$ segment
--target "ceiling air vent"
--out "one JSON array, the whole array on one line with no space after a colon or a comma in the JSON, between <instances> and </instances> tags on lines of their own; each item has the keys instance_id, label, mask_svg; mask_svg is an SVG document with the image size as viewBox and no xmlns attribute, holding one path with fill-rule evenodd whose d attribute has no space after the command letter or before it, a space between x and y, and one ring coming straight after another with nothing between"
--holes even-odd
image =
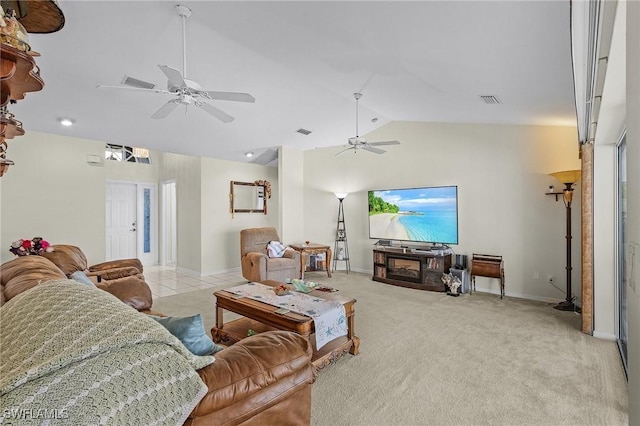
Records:
<instances>
[{"instance_id":1,"label":"ceiling air vent","mask_svg":"<svg viewBox=\"0 0 640 426\"><path fill-rule=\"evenodd\" d=\"M261 164L262 165L267 165L272 162L278 159L278 151L275 149L270 149L272 148L268 149L260 155L251 160L251 163Z\"/></svg>"},{"instance_id":2,"label":"ceiling air vent","mask_svg":"<svg viewBox=\"0 0 640 426\"><path fill-rule=\"evenodd\" d=\"M133 87L148 89L152 89L155 88L155 85L151 83L144 81L125 75L121 83L121 84L126 85Z\"/></svg>"},{"instance_id":3,"label":"ceiling air vent","mask_svg":"<svg viewBox=\"0 0 640 426\"><path fill-rule=\"evenodd\" d=\"M304 135L308 135L312 133L311 131L301 128L296 131L297 132Z\"/></svg>"},{"instance_id":4,"label":"ceiling air vent","mask_svg":"<svg viewBox=\"0 0 640 426\"><path fill-rule=\"evenodd\" d=\"M480 95L480 97L484 103L489 104L500 104L501 102L496 96L492 95Z\"/></svg>"}]
</instances>

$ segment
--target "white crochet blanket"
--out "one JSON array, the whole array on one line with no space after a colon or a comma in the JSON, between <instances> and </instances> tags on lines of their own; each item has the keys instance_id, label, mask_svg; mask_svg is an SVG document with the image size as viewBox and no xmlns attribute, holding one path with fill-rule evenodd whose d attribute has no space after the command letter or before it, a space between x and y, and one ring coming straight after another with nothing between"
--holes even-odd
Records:
<instances>
[{"instance_id":1,"label":"white crochet blanket","mask_svg":"<svg viewBox=\"0 0 640 426\"><path fill-rule=\"evenodd\" d=\"M181 424L208 390L195 371L213 362L213 357L199 357L192 354L173 336L154 320L126 305L107 292L68 280L59 280L41 284L15 297L0 308L0 424L42 424L79 425L118 424L122 425Z\"/></svg>"}]
</instances>

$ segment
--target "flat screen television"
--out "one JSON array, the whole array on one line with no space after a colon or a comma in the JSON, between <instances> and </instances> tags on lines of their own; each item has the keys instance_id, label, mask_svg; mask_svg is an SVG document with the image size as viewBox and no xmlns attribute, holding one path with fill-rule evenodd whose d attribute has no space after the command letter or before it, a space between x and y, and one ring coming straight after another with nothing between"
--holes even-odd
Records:
<instances>
[{"instance_id":1,"label":"flat screen television","mask_svg":"<svg viewBox=\"0 0 640 426\"><path fill-rule=\"evenodd\" d=\"M439 244L458 244L458 211L457 186L441 186L439 187L427 187L368 191L369 225L369 237L373 239L406 241Z\"/></svg>"}]
</instances>

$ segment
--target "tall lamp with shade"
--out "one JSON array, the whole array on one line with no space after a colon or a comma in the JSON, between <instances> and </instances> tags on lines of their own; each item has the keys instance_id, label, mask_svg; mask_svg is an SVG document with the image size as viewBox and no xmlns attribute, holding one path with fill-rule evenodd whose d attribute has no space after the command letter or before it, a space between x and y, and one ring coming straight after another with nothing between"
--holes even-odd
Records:
<instances>
[{"instance_id":1,"label":"tall lamp with shade","mask_svg":"<svg viewBox=\"0 0 640 426\"><path fill-rule=\"evenodd\" d=\"M574 188L572 187L581 177L581 170L569 170L549 174L564 184L565 188L560 192L551 192L546 195L555 195L557 201L558 195L562 195L566 213L566 299L553 308L564 311L578 311L573 299L571 288L571 273L572 269L571 262L571 242L572 238L571 231L571 208Z\"/></svg>"},{"instance_id":2,"label":"tall lamp with shade","mask_svg":"<svg viewBox=\"0 0 640 426\"><path fill-rule=\"evenodd\" d=\"M339 201L338 215L336 232L336 236L334 248L333 265L333 269L335 272L338 261L344 261L347 274L350 270L350 264L348 246L344 215L343 202L349 193L342 193L336 192L335 194Z\"/></svg>"}]
</instances>

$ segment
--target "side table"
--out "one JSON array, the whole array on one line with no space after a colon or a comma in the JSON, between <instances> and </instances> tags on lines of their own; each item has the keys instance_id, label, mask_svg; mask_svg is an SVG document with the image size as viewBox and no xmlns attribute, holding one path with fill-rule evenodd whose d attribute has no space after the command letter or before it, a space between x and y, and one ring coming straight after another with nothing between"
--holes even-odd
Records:
<instances>
[{"instance_id":1,"label":"side table","mask_svg":"<svg viewBox=\"0 0 640 426\"><path fill-rule=\"evenodd\" d=\"M502 256L494 255L474 254L471 263L471 284L469 290L470 295L475 289L475 277L480 276L499 279L500 283L500 298L502 299L505 294L505 285L504 264Z\"/></svg>"},{"instance_id":2,"label":"side table","mask_svg":"<svg viewBox=\"0 0 640 426\"><path fill-rule=\"evenodd\" d=\"M288 246L301 253L301 279L304 279L304 274L306 270L306 264L307 256L313 254L321 253L325 253L326 259L326 269L328 277L331 277L331 258L332 254L330 246L326 245L319 244L313 243L307 244L292 244ZM311 265L309 271L324 270L324 268L311 268Z\"/></svg>"}]
</instances>

